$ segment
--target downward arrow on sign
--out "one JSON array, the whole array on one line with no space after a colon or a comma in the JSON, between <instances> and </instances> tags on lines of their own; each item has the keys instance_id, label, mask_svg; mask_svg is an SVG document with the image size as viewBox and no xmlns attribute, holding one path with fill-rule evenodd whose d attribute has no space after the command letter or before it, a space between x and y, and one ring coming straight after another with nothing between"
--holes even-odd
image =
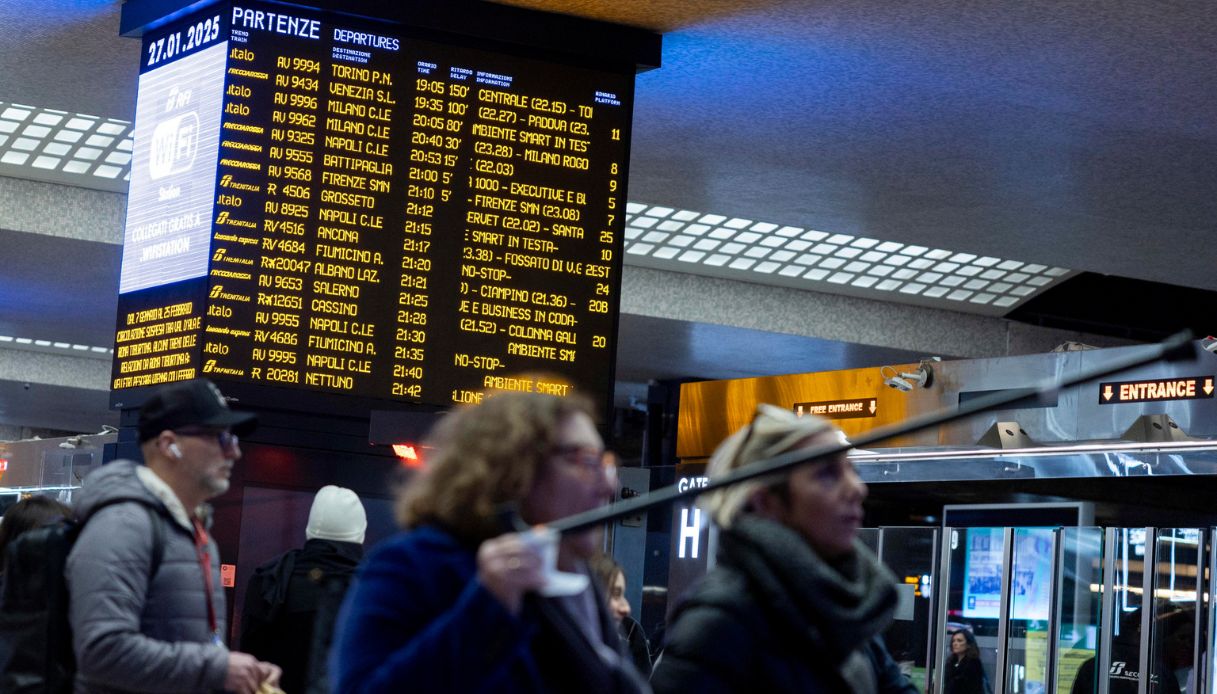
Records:
<instances>
[{"instance_id":1,"label":"downward arrow on sign","mask_svg":"<svg viewBox=\"0 0 1217 694\"><path fill-rule=\"evenodd\" d=\"M1211 395L1214 389L1213 382L1213 378L1206 378L1204 382L1203 390L1206 395Z\"/></svg>"},{"instance_id":2,"label":"downward arrow on sign","mask_svg":"<svg viewBox=\"0 0 1217 694\"><path fill-rule=\"evenodd\" d=\"M1105 400L1110 400L1113 394L1112 386L1106 385L1103 391L1103 396Z\"/></svg>"}]
</instances>

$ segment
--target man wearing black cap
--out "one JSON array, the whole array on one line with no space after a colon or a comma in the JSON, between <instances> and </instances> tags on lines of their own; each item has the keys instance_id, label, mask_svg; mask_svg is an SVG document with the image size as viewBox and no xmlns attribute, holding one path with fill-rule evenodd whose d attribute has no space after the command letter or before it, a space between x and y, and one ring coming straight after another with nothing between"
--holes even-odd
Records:
<instances>
[{"instance_id":1,"label":"man wearing black cap","mask_svg":"<svg viewBox=\"0 0 1217 694\"><path fill-rule=\"evenodd\" d=\"M78 518L87 521L68 558L66 578L70 593L69 614L77 663L76 694L146 691L207 692L225 690L242 694L253 694L264 684L277 685L280 668L224 647L225 599L220 581L218 547L208 534L210 510L205 501L227 491L232 467L241 454L237 437L254 429L255 415L232 411L215 385L203 379L164 386L143 404L139 419L139 438L145 465L122 459L106 465L88 476L75 505Z\"/></svg>"}]
</instances>

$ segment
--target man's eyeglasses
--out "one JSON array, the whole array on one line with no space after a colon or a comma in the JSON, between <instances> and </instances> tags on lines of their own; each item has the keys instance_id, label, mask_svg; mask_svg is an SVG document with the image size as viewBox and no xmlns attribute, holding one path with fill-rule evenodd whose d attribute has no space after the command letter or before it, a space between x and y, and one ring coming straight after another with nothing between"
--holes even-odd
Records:
<instances>
[{"instance_id":1,"label":"man's eyeglasses","mask_svg":"<svg viewBox=\"0 0 1217 694\"><path fill-rule=\"evenodd\" d=\"M227 430L193 429L181 429L175 431L178 435L199 437L202 438L215 438L221 449L226 451L235 450L239 444L238 437L235 433Z\"/></svg>"}]
</instances>

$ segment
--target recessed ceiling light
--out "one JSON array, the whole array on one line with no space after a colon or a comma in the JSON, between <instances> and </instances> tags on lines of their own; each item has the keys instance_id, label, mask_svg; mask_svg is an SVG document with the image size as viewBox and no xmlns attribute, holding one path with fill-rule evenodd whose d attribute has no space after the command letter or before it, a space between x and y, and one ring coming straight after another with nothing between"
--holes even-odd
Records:
<instances>
[{"instance_id":1,"label":"recessed ceiling light","mask_svg":"<svg viewBox=\"0 0 1217 694\"><path fill-rule=\"evenodd\" d=\"M901 285L901 281L890 279L885 279L878 283L875 288L881 291L890 291L895 289Z\"/></svg>"},{"instance_id":2,"label":"recessed ceiling light","mask_svg":"<svg viewBox=\"0 0 1217 694\"><path fill-rule=\"evenodd\" d=\"M61 111L0 102L0 133L14 133L20 128L20 137L0 139L0 164L20 168L24 171L2 171L6 175L25 176L32 179L92 187L118 192L126 192L120 181L129 180L133 129L131 122L114 119L103 120L86 114L71 114ZM73 146L83 141L89 146L73 151ZM90 162L103 160L106 164L95 169Z\"/></svg>"},{"instance_id":3,"label":"recessed ceiling light","mask_svg":"<svg viewBox=\"0 0 1217 694\"><path fill-rule=\"evenodd\" d=\"M1070 271L968 252L958 252L846 234L836 234L802 227L640 203L627 203L626 249L630 257L656 262L669 259L722 272L772 276L784 284L817 283L863 291L894 292L922 303L929 301L947 302L958 311L961 301L984 313L1011 307Z\"/></svg>"},{"instance_id":4,"label":"recessed ceiling light","mask_svg":"<svg viewBox=\"0 0 1217 694\"><path fill-rule=\"evenodd\" d=\"M18 121L23 121L31 115L33 109L27 108L22 108L14 105L8 107L0 114L0 118L7 120Z\"/></svg>"}]
</instances>

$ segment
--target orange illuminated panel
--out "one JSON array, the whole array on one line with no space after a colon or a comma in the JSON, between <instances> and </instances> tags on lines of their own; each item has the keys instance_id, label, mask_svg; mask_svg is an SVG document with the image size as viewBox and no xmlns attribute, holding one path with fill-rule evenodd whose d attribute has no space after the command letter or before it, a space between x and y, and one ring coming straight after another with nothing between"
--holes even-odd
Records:
<instances>
[{"instance_id":1,"label":"orange illuminated panel","mask_svg":"<svg viewBox=\"0 0 1217 694\"><path fill-rule=\"evenodd\" d=\"M129 306L120 314L116 340L112 385L114 389L153 385L196 378L198 368L198 346L202 323L198 302L187 300Z\"/></svg>"},{"instance_id":2,"label":"orange illuminated panel","mask_svg":"<svg viewBox=\"0 0 1217 694\"><path fill-rule=\"evenodd\" d=\"M875 417L877 413L877 398L852 399L794 403L793 408L797 415L811 414L831 419L842 419L868 417Z\"/></svg>"}]
</instances>

